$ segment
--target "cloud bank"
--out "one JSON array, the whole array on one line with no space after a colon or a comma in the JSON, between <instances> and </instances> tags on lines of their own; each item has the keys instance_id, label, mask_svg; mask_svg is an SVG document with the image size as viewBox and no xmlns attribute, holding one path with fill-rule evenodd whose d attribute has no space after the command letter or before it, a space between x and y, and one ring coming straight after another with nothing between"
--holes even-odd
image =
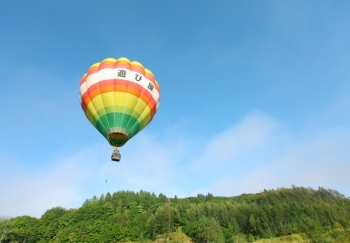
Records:
<instances>
[{"instance_id":1,"label":"cloud bank","mask_svg":"<svg viewBox=\"0 0 350 243\"><path fill-rule=\"evenodd\" d=\"M142 190L173 196L184 197L209 192L215 195L232 196L244 193L254 193L273 188L297 186L314 187L320 186L337 190L346 195L350 195L350 179L347 173L350 169L350 129L346 127L328 128L312 128L296 133L291 133L286 125L265 113L258 111L248 112L240 122L211 137L202 137L191 133L187 126L175 126L154 133L147 129L131 140L122 152L122 163L109 162L110 150L105 143L91 146L68 157L50 161L41 169L26 171L17 155L1 151L1 161L7 161L7 169L0 172L0 190L2 194L0 201L0 215L10 216L29 215L39 217L48 209L55 206L78 207L87 199L111 191L128 190L137 191ZM3 207L2 206L27 197L28 199Z\"/></svg>"}]
</instances>

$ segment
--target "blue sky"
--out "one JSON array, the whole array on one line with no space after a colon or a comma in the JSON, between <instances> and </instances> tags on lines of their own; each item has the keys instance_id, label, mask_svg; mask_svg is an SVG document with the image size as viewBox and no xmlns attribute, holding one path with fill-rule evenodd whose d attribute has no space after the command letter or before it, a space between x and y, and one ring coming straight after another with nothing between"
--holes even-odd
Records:
<instances>
[{"instance_id":1,"label":"blue sky","mask_svg":"<svg viewBox=\"0 0 350 243\"><path fill-rule=\"evenodd\" d=\"M122 190L161 192L169 196L187 197L199 193L230 196L295 185L315 188L319 186L337 190L350 197L350 81L350 31L350 3L345 1L96 1L0 1L0 65L1 69L0 122L0 216L30 215L39 217L48 209L55 206L78 207L88 198L104 193ZM78 99L79 84L81 77L93 63L101 61L108 57L126 57L140 62L153 72L161 88L161 105L152 123L122 148L122 163L110 163L110 149L106 141L89 123L80 107Z\"/></svg>"}]
</instances>

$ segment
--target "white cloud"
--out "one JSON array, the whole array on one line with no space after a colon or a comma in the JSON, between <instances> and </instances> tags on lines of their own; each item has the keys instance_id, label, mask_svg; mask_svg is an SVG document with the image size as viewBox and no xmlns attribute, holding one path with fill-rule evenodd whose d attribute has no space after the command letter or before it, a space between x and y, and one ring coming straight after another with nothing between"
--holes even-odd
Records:
<instances>
[{"instance_id":1,"label":"white cloud","mask_svg":"<svg viewBox=\"0 0 350 243\"><path fill-rule=\"evenodd\" d=\"M293 184L298 186L313 187L321 186L337 190L349 197L350 191L350 180L348 176L350 169L350 129L346 128L317 129L311 128L297 134L292 134L277 120L261 112L255 111L249 113L237 124L209 139L199 138L185 132L181 126L174 126L169 133L162 131L157 134L152 133L147 129L131 140L122 150L122 161L118 163L110 162L110 148L104 144L90 147L65 158L58 159L45 164L43 168L25 171L19 158L15 154L0 152L0 161L7 161L5 169L0 171L0 191L4 196L0 197L0 215L12 216L27 215L39 216L47 210L55 206L78 207L87 199L95 195L99 197L103 193L124 190L138 191L143 190L172 196L185 197L199 193L230 196L238 195L242 193L252 193L279 187L289 187ZM6 207L1 206L49 189L53 189ZM67 183L54 187L68 179ZM90 171L83 172L93 166Z\"/></svg>"},{"instance_id":2,"label":"white cloud","mask_svg":"<svg viewBox=\"0 0 350 243\"><path fill-rule=\"evenodd\" d=\"M198 156L192 168L193 172L205 177L205 186L211 180L219 181L232 176L238 178L243 174L247 173L262 163L266 163L271 155L267 150L276 145L280 138L286 139L283 126L278 121L267 115L258 111L252 111L240 122L210 139L206 146ZM278 145L275 149L282 146Z\"/></svg>"},{"instance_id":3,"label":"white cloud","mask_svg":"<svg viewBox=\"0 0 350 243\"><path fill-rule=\"evenodd\" d=\"M204 153L196 163L198 167L204 166L213 162L222 164L225 163L232 163L239 157L255 151L263 149L276 139L274 133L279 126L278 122L265 114L260 112L255 111L248 114L240 123L235 125L215 136L210 140Z\"/></svg>"},{"instance_id":4,"label":"white cloud","mask_svg":"<svg viewBox=\"0 0 350 243\"><path fill-rule=\"evenodd\" d=\"M219 136L221 138L229 138L220 140L214 137L204 154L209 157L214 165L208 167L200 172L207 174L207 181L199 191L207 191L217 195L225 195L227 196L238 195L242 193L254 193L269 189L280 187L291 187L292 184L299 186L312 187L316 188L320 186L337 190L346 195L350 195L350 177L347 175L350 170L350 152L348 148L350 147L350 129L344 128L320 129L316 130L313 128L306 130L300 134L290 134L284 130L272 125L272 129L264 129L265 126L261 123L255 123L258 127L249 130L263 131L264 137L257 143L244 143L240 144L240 152L249 151L251 156L238 156L230 151L224 151L230 149L230 145L235 143L229 143L225 146L221 146L224 141L235 141L239 136L229 130ZM231 153L224 166L213 159L218 152L227 153ZM260 120L259 116L249 116L236 127L243 128L247 120L254 119ZM211 147L219 146L223 151L212 151ZM286 138L291 138L292 142L285 139ZM276 134L280 135L276 140ZM254 146L254 144L259 144L259 146ZM245 134L243 130L241 134Z\"/></svg>"},{"instance_id":5,"label":"white cloud","mask_svg":"<svg viewBox=\"0 0 350 243\"><path fill-rule=\"evenodd\" d=\"M190 138L185 136L179 132L174 131L180 128L173 127L175 129L165 129L163 134L167 133L163 138L152 133L147 130L143 131L130 141L128 143L122 150L122 165L126 172L127 178L127 184L128 190L136 190L134 191L144 190L157 193L163 193L169 196L189 196L186 190L182 185L186 176L184 172L183 162L190 151L192 142Z\"/></svg>"},{"instance_id":6,"label":"white cloud","mask_svg":"<svg viewBox=\"0 0 350 243\"><path fill-rule=\"evenodd\" d=\"M29 170L20 165L19 161L8 156L3 161L7 163L0 172L0 190L2 195L0 198L0 215L16 216L21 215L30 215L38 217L48 209L57 206L69 207L70 202L76 197L85 182L95 171L101 167L101 158L98 158L97 154L101 154L101 152L93 153L102 149L98 147L93 147L85 151L81 151L70 157L52 161L46 167L39 170Z\"/></svg>"},{"instance_id":7,"label":"white cloud","mask_svg":"<svg viewBox=\"0 0 350 243\"><path fill-rule=\"evenodd\" d=\"M178 181L181 168L177 167L177 163L183 156L186 143L182 143L180 138L174 133L168 141L157 141L157 137L147 131L136 136L122 151L122 159L120 163L110 162L111 149L106 144L89 147L66 158L62 158L47 162L42 169L26 169L23 162L11 153L1 153L3 161L6 161L7 165L5 170L0 171L0 190L3 195L0 199L0 215L12 216L27 215L39 217L47 210L53 207L60 206L67 208L74 207L80 207L85 200L91 198L95 195L99 197L102 193L124 190L135 191L143 190L172 196L176 195L182 197L189 196Z\"/></svg>"}]
</instances>

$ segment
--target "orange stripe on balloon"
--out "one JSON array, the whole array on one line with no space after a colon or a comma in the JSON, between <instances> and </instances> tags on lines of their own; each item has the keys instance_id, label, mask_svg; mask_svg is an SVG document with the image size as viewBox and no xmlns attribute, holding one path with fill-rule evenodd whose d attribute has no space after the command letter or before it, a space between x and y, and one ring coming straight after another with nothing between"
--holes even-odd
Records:
<instances>
[{"instance_id":1,"label":"orange stripe on balloon","mask_svg":"<svg viewBox=\"0 0 350 243\"><path fill-rule=\"evenodd\" d=\"M109 61L104 61L100 63L98 70L105 69L110 68L108 69L113 69L115 65L115 62Z\"/></svg>"},{"instance_id":2,"label":"orange stripe on balloon","mask_svg":"<svg viewBox=\"0 0 350 243\"><path fill-rule=\"evenodd\" d=\"M156 104L154 100L155 99L151 99L149 103L148 102L148 107L149 107L151 111L151 115L153 116L155 114L156 110Z\"/></svg>"},{"instance_id":3,"label":"orange stripe on balloon","mask_svg":"<svg viewBox=\"0 0 350 243\"><path fill-rule=\"evenodd\" d=\"M88 93L89 92L85 92L85 93L82 97L82 102L83 100L82 105L82 107L85 112L88 105L91 101L90 97Z\"/></svg>"},{"instance_id":4,"label":"orange stripe on balloon","mask_svg":"<svg viewBox=\"0 0 350 243\"><path fill-rule=\"evenodd\" d=\"M92 99L101 94L109 92L117 92L128 93L133 95L143 100L149 106L150 110L156 105L155 101L150 92L146 89L142 89L142 86L132 83L134 85L129 85L129 89L127 85L128 84L118 85L104 85L100 86L97 84L92 85L84 95L82 98L84 103L86 104L86 106L90 103Z\"/></svg>"},{"instance_id":5,"label":"orange stripe on balloon","mask_svg":"<svg viewBox=\"0 0 350 243\"><path fill-rule=\"evenodd\" d=\"M80 87L84 82L85 84L86 80L87 74L84 74L80 82Z\"/></svg>"},{"instance_id":6,"label":"orange stripe on balloon","mask_svg":"<svg viewBox=\"0 0 350 243\"><path fill-rule=\"evenodd\" d=\"M117 92L121 92L126 93L128 89L128 86L126 85L117 84L115 85L114 86L114 91Z\"/></svg>"},{"instance_id":7,"label":"orange stripe on balloon","mask_svg":"<svg viewBox=\"0 0 350 243\"><path fill-rule=\"evenodd\" d=\"M100 88L101 87L108 86L112 85L113 86L115 82L114 83L114 79L109 79L107 80L106 80L98 82Z\"/></svg>"},{"instance_id":8,"label":"orange stripe on balloon","mask_svg":"<svg viewBox=\"0 0 350 243\"><path fill-rule=\"evenodd\" d=\"M155 81L155 87L158 92L159 94L160 92L160 87L158 83L158 82Z\"/></svg>"},{"instance_id":9,"label":"orange stripe on balloon","mask_svg":"<svg viewBox=\"0 0 350 243\"><path fill-rule=\"evenodd\" d=\"M98 72L98 66L99 65L95 64L91 66L86 74L87 76L87 77L92 74Z\"/></svg>"},{"instance_id":10,"label":"orange stripe on balloon","mask_svg":"<svg viewBox=\"0 0 350 243\"><path fill-rule=\"evenodd\" d=\"M141 90L133 88L134 87L129 87L128 92L129 93L137 97L140 97L141 91Z\"/></svg>"},{"instance_id":11,"label":"orange stripe on balloon","mask_svg":"<svg viewBox=\"0 0 350 243\"><path fill-rule=\"evenodd\" d=\"M114 85L105 85L101 87L100 88L100 94L106 93L109 92L113 92L114 90Z\"/></svg>"},{"instance_id":12,"label":"orange stripe on balloon","mask_svg":"<svg viewBox=\"0 0 350 243\"><path fill-rule=\"evenodd\" d=\"M132 65L131 70L135 72L137 72L145 76L145 71L143 67L138 65Z\"/></svg>"},{"instance_id":13,"label":"orange stripe on balloon","mask_svg":"<svg viewBox=\"0 0 350 243\"><path fill-rule=\"evenodd\" d=\"M146 69L145 70L145 77L151 81L153 83L155 83L155 79L153 74L150 70Z\"/></svg>"},{"instance_id":14,"label":"orange stripe on balloon","mask_svg":"<svg viewBox=\"0 0 350 243\"><path fill-rule=\"evenodd\" d=\"M125 60L120 60L118 59L115 63L114 67L117 68L122 68L130 70L131 69L131 65L130 62L124 61Z\"/></svg>"},{"instance_id":15,"label":"orange stripe on balloon","mask_svg":"<svg viewBox=\"0 0 350 243\"><path fill-rule=\"evenodd\" d=\"M132 82L130 82L129 87L132 87L133 88L141 91L143 88L142 86L136 83Z\"/></svg>"},{"instance_id":16,"label":"orange stripe on balloon","mask_svg":"<svg viewBox=\"0 0 350 243\"><path fill-rule=\"evenodd\" d=\"M114 80L110 79L112 80L105 80L95 84L89 87L88 90L91 96L91 93L97 89L100 89L105 86L114 86L114 90L112 91L119 92L127 92L128 88L132 88L141 92L145 94L146 97L148 97L147 101L147 103L150 98L153 98L151 94L147 89L142 89L144 88L140 85L136 83L118 79ZM93 99L95 97L90 97ZM103 93L102 90L101 93Z\"/></svg>"}]
</instances>

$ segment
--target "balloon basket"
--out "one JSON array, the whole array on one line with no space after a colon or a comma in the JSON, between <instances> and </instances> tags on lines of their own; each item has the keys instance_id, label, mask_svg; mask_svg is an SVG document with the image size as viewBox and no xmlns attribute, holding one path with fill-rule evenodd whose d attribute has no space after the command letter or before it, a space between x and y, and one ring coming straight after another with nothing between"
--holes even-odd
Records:
<instances>
[{"instance_id":1,"label":"balloon basket","mask_svg":"<svg viewBox=\"0 0 350 243\"><path fill-rule=\"evenodd\" d=\"M119 162L121 159L121 155L119 151L120 150L114 150L111 156L111 160L117 162Z\"/></svg>"}]
</instances>

